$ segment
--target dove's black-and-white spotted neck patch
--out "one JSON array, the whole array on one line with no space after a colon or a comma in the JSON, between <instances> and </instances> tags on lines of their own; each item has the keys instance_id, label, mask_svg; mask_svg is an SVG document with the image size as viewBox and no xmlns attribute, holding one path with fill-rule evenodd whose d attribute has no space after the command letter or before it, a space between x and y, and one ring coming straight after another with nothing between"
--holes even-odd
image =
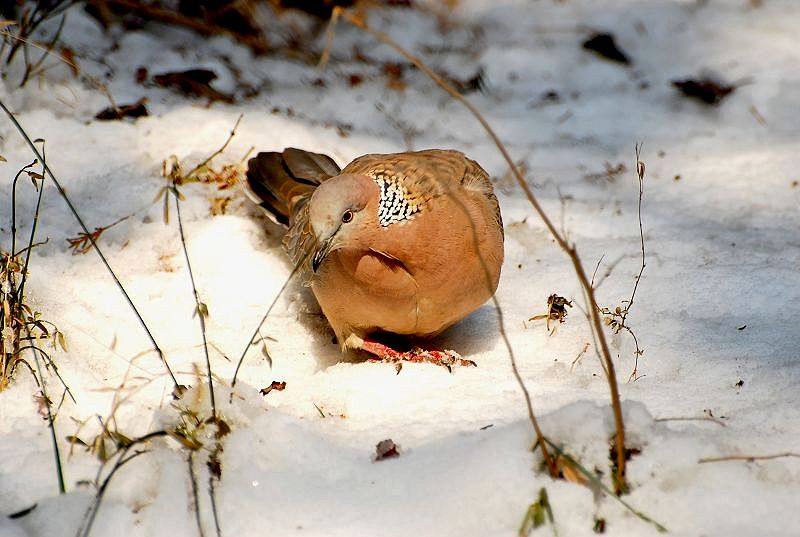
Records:
<instances>
[{"instance_id":1,"label":"dove's black-and-white spotted neck patch","mask_svg":"<svg viewBox=\"0 0 800 537\"><path fill-rule=\"evenodd\" d=\"M419 205L412 200L406 188L401 184L398 176L379 172L374 172L369 174L377 184L380 190L378 217L380 225L384 227L409 219L420 210Z\"/></svg>"}]
</instances>

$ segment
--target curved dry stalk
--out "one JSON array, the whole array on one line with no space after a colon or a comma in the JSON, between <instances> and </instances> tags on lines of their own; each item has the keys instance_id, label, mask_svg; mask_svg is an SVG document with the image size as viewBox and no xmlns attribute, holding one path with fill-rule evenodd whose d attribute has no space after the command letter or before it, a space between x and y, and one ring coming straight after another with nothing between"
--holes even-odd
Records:
<instances>
[{"instance_id":1,"label":"curved dry stalk","mask_svg":"<svg viewBox=\"0 0 800 537\"><path fill-rule=\"evenodd\" d=\"M240 114L237 119L224 144L201 163L196 166L189 172L185 176L186 179L191 179L194 175L207 166L217 156L223 153L233 138L236 134L236 131L242 119L244 114Z\"/></svg>"},{"instance_id":2,"label":"curved dry stalk","mask_svg":"<svg viewBox=\"0 0 800 537\"><path fill-rule=\"evenodd\" d=\"M119 449L113 456L117 456L117 459L109 472L100 484L99 481L102 469L102 465L99 471L95 483L99 485L98 489L93 500L87 509L81 524L76 533L76 537L88 537L92 527L106 491L113 477L120 468L135 458L149 452L146 450L138 450L129 456L128 453L133 447L143 443L153 438L167 435L166 431L161 430L148 433L138 438L131 440L129 444Z\"/></svg>"},{"instance_id":3,"label":"curved dry stalk","mask_svg":"<svg viewBox=\"0 0 800 537\"><path fill-rule=\"evenodd\" d=\"M264 323L279 299L282 295L290 282L306 262L309 254L307 254L293 269L286 279L258 324L242 353L237 363L234 374L232 378L230 399L232 400L233 396L233 389L237 381L238 373L249 350L259 336L261 327Z\"/></svg>"},{"instance_id":4,"label":"curved dry stalk","mask_svg":"<svg viewBox=\"0 0 800 537\"><path fill-rule=\"evenodd\" d=\"M38 353L43 352L35 346L31 346L30 349L33 355L38 373L41 395L46 413L45 417L47 421L53 449L53 453L56 466L56 471L59 491L60 495L66 493L61 457L55 430L55 419L51 407L52 403L47 394L46 384ZM29 337L33 337L27 324L25 327Z\"/></svg>"},{"instance_id":5,"label":"curved dry stalk","mask_svg":"<svg viewBox=\"0 0 800 537\"><path fill-rule=\"evenodd\" d=\"M502 142L487 121L474 105L447 81L429 67L420 59L401 46L387 34L374 29L367 24L365 20L336 6L331 19L327 37L328 46L324 52L320 62L321 66L327 62L333 34L333 29L339 17L370 34L383 43L389 46L424 73L448 94L463 105L477 120L494 143L506 162L527 199L561 249L568 255L580 284L586 294L589 304L591 326L597 340L607 376L616 428L615 439L617 469L614 479L615 492L620 493L626 490L625 471L626 462L625 451L625 431L619 392L615 369L603 328L603 324L593 289L574 244L570 244L554 225L541 206ZM522 391L527 396L527 389Z\"/></svg>"},{"instance_id":6,"label":"curved dry stalk","mask_svg":"<svg viewBox=\"0 0 800 537\"><path fill-rule=\"evenodd\" d=\"M182 221L181 213L180 198L177 189L174 184L170 187L174 195L180 239L186 262L196 306L196 313L199 319L200 328L206 365L206 371L208 379L210 400L212 414L212 418L216 421L217 415L216 404L208 346L207 336L206 331L205 318L208 313L207 307L200 299L197 289L186 242Z\"/></svg>"},{"instance_id":7,"label":"curved dry stalk","mask_svg":"<svg viewBox=\"0 0 800 537\"><path fill-rule=\"evenodd\" d=\"M657 422L680 421L708 421L716 424L723 427L727 427L727 424L720 419L709 416L679 416L677 417L672 417L656 418L652 421Z\"/></svg>"},{"instance_id":8,"label":"curved dry stalk","mask_svg":"<svg viewBox=\"0 0 800 537\"><path fill-rule=\"evenodd\" d=\"M198 528L199 537L205 537L205 533L203 528L199 503L197 476L194 467L194 455L195 451L189 449L187 457L187 463L190 480L193 508L196 523Z\"/></svg>"},{"instance_id":9,"label":"curved dry stalk","mask_svg":"<svg viewBox=\"0 0 800 537\"><path fill-rule=\"evenodd\" d=\"M781 458L800 458L800 453L790 452L785 452L783 453L764 455L731 455L715 457L702 458L698 460L698 464L707 463L731 461L746 461L750 462L758 460L769 460Z\"/></svg>"}]
</instances>

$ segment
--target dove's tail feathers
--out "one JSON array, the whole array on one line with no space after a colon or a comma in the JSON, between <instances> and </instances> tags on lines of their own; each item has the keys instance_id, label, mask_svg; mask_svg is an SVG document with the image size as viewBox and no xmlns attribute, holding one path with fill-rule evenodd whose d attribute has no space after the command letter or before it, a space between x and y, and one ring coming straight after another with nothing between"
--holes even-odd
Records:
<instances>
[{"instance_id":1,"label":"dove's tail feathers","mask_svg":"<svg viewBox=\"0 0 800 537\"><path fill-rule=\"evenodd\" d=\"M317 185L340 172L338 165L327 155L309 152L294 148L288 148L281 152L263 152L248 161L247 179L250 192L257 202L269 213L273 220L284 225L291 225L294 212L302 207L313 192Z\"/></svg>"}]
</instances>

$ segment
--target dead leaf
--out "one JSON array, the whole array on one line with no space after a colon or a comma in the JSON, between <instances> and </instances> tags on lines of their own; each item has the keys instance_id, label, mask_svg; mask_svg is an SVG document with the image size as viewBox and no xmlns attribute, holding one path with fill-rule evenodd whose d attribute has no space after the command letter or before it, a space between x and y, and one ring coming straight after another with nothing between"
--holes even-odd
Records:
<instances>
[{"instance_id":1,"label":"dead leaf","mask_svg":"<svg viewBox=\"0 0 800 537\"><path fill-rule=\"evenodd\" d=\"M711 105L717 105L737 88L734 86L729 86L708 78L698 79L672 80L672 85L681 91L685 96L697 99L706 104Z\"/></svg>"},{"instance_id":2,"label":"dead leaf","mask_svg":"<svg viewBox=\"0 0 800 537\"><path fill-rule=\"evenodd\" d=\"M79 77L80 72L74 52L71 48L67 47L61 47L61 58L67 63L75 78Z\"/></svg>"},{"instance_id":3,"label":"dead leaf","mask_svg":"<svg viewBox=\"0 0 800 537\"><path fill-rule=\"evenodd\" d=\"M210 210L211 215L214 216L225 215L227 207L230 202L232 198L230 197L215 197L212 202Z\"/></svg>"},{"instance_id":4,"label":"dead leaf","mask_svg":"<svg viewBox=\"0 0 800 537\"><path fill-rule=\"evenodd\" d=\"M483 69L481 68L473 75L465 79L461 79L454 77L448 77L448 81L456 88L459 93L464 94L475 92L475 91L482 92L486 91L486 82Z\"/></svg>"},{"instance_id":5,"label":"dead leaf","mask_svg":"<svg viewBox=\"0 0 800 537\"><path fill-rule=\"evenodd\" d=\"M75 435L68 435L66 438L67 442L74 445L80 445L88 448L88 444Z\"/></svg>"},{"instance_id":6,"label":"dead leaf","mask_svg":"<svg viewBox=\"0 0 800 537\"><path fill-rule=\"evenodd\" d=\"M167 430L167 434L181 444L186 448L192 450L196 450L202 448L203 446L202 442L188 434L180 428L173 429Z\"/></svg>"},{"instance_id":7,"label":"dead leaf","mask_svg":"<svg viewBox=\"0 0 800 537\"><path fill-rule=\"evenodd\" d=\"M534 316L528 319L528 321L546 320L546 327L549 332L550 329L550 321L553 320L563 324L568 313L567 306L572 308L572 302L554 293L547 298L547 303L548 313ZM554 328L552 333L556 332Z\"/></svg>"},{"instance_id":8,"label":"dead leaf","mask_svg":"<svg viewBox=\"0 0 800 537\"><path fill-rule=\"evenodd\" d=\"M220 101L229 103L233 103L233 97L223 93L211 87L210 83L217 78L217 74L210 70L197 68L184 71L163 73L153 76L153 82L158 85L166 88L175 89L188 96L197 97L205 97L212 101Z\"/></svg>"},{"instance_id":9,"label":"dead leaf","mask_svg":"<svg viewBox=\"0 0 800 537\"><path fill-rule=\"evenodd\" d=\"M220 461L216 452L213 452L209 457L207 462L207 466L211 475L217 479L221 479L222 469L221 461Z\"/></svg>"},{"instance_id":10,"label":"dead leaf","mask_svg":"<svg viewBox=\"0 0 800 537\"><path fill-rule=\"evenodd\" d=\"M594 52L603 57L610 60L627 65L631 63L629 57L616 45L615 38L611 33L596 33L582 43L582 47L587 50Z\"/></svg>"},{"instance_id":11,"label":"dead leaf","mask_svg":"<svg viewBox=\"0 0 800 537\"><path fill-rule=\"evenodd\" d=\"M387 88L402 92L406 87L406 83L403 79L404 70L406 66L404 64L393 62L388 62L383 65L383 72L387 79Z\"/></svg>"},{"instance_id":12,"label":"dead leaf","mask_svg":"<svg viewBox=\"0 0 800 537\"><path fill-rule=\"evenodd\" d=\"M272 381L270 385L260 390L259 393L264 396L271 392L272 390L281 391L285 389L286 385L286 381Z\"/></svg>"},{"instance_id":13,"label":"dead leaf","mask_svg":"<svg viewBox=\"0 0 800 537\"><path fill-rule=\"evenodd\" d=\"M395 458L399 456L399 446L394 443L391 439L386 439L379 442L376 446L376 454L375 461L380 461L389 458Z\"/></svg>"},{"instance_id":14,"label":"dead leaf","mask_svg":"<svg viewBox=\"0 0 800 537\"><path fill-rule=\"evenodd\" d=\"M569 459L560 455L556 457L556 465L559 471L565 480L574 483L582 485L586 485L589 481L582 473L575 469L573 465Z\"/></svg>"},{"instance_id":15,"label":"dead leaf","mask_svg":"<svg viewBox=\"0 0 800 537\"><path fill-rule=\"evenodd\" d=\"M605 170L602 172L586 174L584 175L584 179L593 182L598 182L606 180L610 183L615 181L617 177L627 171L627 166L622 162L617 163L619 164L613 165L606 161L604 164Z\"/></svg>"},{"instance_id":16,"label":"dead leaf","mask_svg":"<svg viewBox=\"0 0 800 537\"><path fill-rule=\"evenodd\" d=\"M39 415L44 419L48 418L50 414L49 410L52 403L50 399L40 392L34 396L34 401L36 402Z\"/></svg>"},{"instance_id":17,"label":"dead leaf","mask_svg":"<svg viewBox=\"0 0 800 537\"><path fill-rule=\"evenodd\" d=\"M147 99L144 97L134 103L126 105L108 107L102 110L95 115L95 119L100 120L119 120L128 117L136 118L150 115L146 107Z\"/></svg>"}]
</instances>

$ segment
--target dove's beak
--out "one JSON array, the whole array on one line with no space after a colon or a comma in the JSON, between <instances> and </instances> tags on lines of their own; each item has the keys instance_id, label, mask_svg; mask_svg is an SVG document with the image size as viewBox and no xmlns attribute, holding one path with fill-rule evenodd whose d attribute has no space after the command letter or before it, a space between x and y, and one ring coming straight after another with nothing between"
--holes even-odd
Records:
<instances>
[{"instance_id":1,"label":"dove's beak","mask_svg":"<svg viewBox=\"0 0 800 537\"><path fill-rule=\"evenodd\" d=\"M319 267L327 256L332 250L334 242L333 239L333 235L320 243L317 248L314 252L312 258L312 269L315 274L317 272Z\"/></svg>"}]
</instances>

